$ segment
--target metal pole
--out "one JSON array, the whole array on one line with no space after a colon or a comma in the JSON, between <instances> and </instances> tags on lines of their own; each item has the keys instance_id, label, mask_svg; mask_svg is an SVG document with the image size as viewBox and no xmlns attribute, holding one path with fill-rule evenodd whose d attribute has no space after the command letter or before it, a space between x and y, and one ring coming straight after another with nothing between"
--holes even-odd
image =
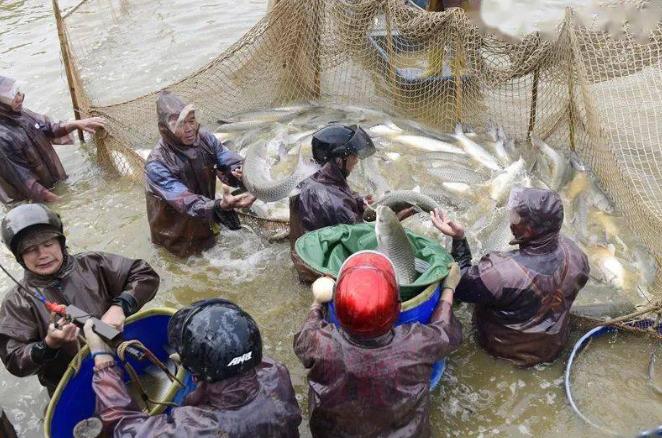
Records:
<instances>
[{"instance_id":1,"label":"metal pole","mask_svg":"<svg viewBox=\"0 0 662 438\"><path fill-rule=\"evenodd\" d=\"M80 121L80 107L77 98L72 68L69 55L69 48L67 38L65 34L63 21L59 7L58 0L52 0L53 8L59 39L62 57L70 93L75 119ZM82 130L78 129L78 135L81 142L84 142L84 135Z\"/></svg>"},{"instance_id":2,"label":"metal pole","mask_svg":"<svg viewBox=\"0 0 662 438\"><path fill-rule=\"evenodd\" d=\"M532 97L530 113L528 133L527 137L530 140L531 135L535 127L536 118L537 114L538 86L539 82L539 68L536 68L534 72L533 78L532 91Z\"/></svg>"}]
</instances>

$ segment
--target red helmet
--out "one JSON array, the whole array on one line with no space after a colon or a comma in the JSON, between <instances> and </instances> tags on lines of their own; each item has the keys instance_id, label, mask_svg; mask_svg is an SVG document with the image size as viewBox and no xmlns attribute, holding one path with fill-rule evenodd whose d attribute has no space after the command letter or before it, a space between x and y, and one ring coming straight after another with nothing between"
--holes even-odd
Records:
<instances>
[{"instance_id":1,"label":"red helmet","mask_svg":"<svg viewBox=\"0 0 662 438\"><path fill-rule=\"evenodd\" d=\"M399 289L393 264L385 255L374 251L361 251L350 256L341 266L335 287L334 300L334 305L337 318L342 328L350 335L357 338L374 338L385 334L391 329L398 318L400 311Z\"/></svg>"}]
</instances>

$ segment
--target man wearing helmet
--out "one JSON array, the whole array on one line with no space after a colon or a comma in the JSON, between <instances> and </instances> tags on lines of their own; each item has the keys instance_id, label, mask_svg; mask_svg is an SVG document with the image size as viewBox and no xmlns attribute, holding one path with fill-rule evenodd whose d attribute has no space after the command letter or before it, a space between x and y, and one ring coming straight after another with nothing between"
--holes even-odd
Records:
<instances>
[{"instance_id":1,"label":"man wearing helmet","mask_svg":"<svg viewBox=\"0 0 662 438\"><path fill-rule=\"evenodd\" d=\"M257 437L297 437L301 416L288 371L283 365L262 355L262 342L259 329L252 317L231 302L218 298L195 303L176 312L168 324L168 344L175 349L179 362L195 377L197 388L187 396L183 406L175 408L168 414L151 416L137 409L133 403L122 378L122 370L117 366L112 351L93 331L91 325L86 325L85 334L91 352L96 353L93 381L93 387L97 397L97 412L107 429L117 436L146 437L163 436L193 437L198 436Z\"/></svg>"},{"instance_id":2,"label":"man wearing helmet","mask_svg":"<svg viewBox=\"0 0 662 438\"><path fill-rule=\"evenodd\" d=\"M455 264L443 284L443 293L429 324L412 323L394 326L400 314L399 292L394 267L388 258L378 252L362 251L349 257L340 269L333 293L333 301L340 328L324 320L322 303L329 300L331 294L317 286L327 278L318 279L313 285L314 302L306 320L294 339L294 351L308 370L310 427L314 437L374 436L387 437L429 437L429 385L434 363L456 349L462 341L461 325L452 312L453 290L459 279L459 270Z\"/></svg>"},{"instance_id":3,"label":"man wearing helmet","mask_svg":"<svg viewBox=\"0 0 662 438\"><path fill-rule=\"evenodd\" d=\"M29 290L37 289L48 300L57 304L74 305L109 324L121 329L126 316L134 313L155 296L159 285L159 277L145 261L126 258L118 255L101 252L88 252L72 255L68 253L62 223L59 216L42 204L26 204L17 207L8 212L2 220L1 228L3 241L24 269L22 285ZM37 298L14 286L6 295L0 308L0 358L10 373L20 377L35 374L51 395L71 360L77 352L77 341L78 329L71 323L67 323L62 319L54 324L44 304Z\"/></svg>"},{"instance_id":4,"label":"man wearing helmet","mask_svg":"<svg viewBox=\"0 0 662 438\"><path fill-rule=\"evenodd\" d=\"M509 244L520 246L517 250L489 253L475 265L471 264L472 256L461 225L452 221L443 213L435 211L432 217L434 225L443 233L453 238L452 255L462 269L462 278L456 290L457 299L474 304L474 318L479 344L493 355L510 360L521 366L531 366L556 359L567 342L569 335L569 311L579 291L588 281L589 265L586 256L576 244L560 234L563 218L563 206L559 194L549 190L516 187L512 190L508 205L510 210L511 228L514 238Z\"/></svg>"},{"instance_id":5,"label":"man wearing helmet","mask_svg":"<svg viewBox=\"0 0 662 438\"><path fill-rule=\"evenodd\" d=\"M177 256L184 257L199 253L215 244L219 223L236 230L240 227L239 218L233 209L250 206L255 199L251 194L245 193L235 197L225 190L216 200L216 179L223 177L229 183L238 183L242 176L241 166L242 158L225 147L212 133L201 127L197 121L194 106L185 104L179 97L165 91L160 93L157 102L158 128L161 138L146 160L145 167L145 183L147 214L153 243L164 247Z\"/></svg>"},{"instance_id":6,"label":"man wearing helmet","mask_svg":"<svg viewBox=\"0 0 662 438\"><path fill-rule=\"evenodd\" d=\"M369 135L357 125L349 126L332 124L314 133L312 140L312 151L314 160L323 167L319 171L300 184L300 193L290 199L290 231L291 257L302 281L312 281L318 276L306 268L294 250L295 241L303 234L328 226L340 224L353 224L361 222L367 200L351 190L347 182L348 176L361 159L366 158L375 153L375 147Z\"/></svg>"}]
</instances>

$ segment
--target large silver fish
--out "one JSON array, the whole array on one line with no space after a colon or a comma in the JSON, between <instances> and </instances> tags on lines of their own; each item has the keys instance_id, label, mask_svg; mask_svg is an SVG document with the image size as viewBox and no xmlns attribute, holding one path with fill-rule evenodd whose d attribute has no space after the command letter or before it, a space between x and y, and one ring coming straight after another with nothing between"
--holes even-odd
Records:
<instances>
[{"instance_id":1,"label":"large silver fish","mask_svg":"<svg viewBox=\"0 0 662 438\"><path fill-rule=\"evenodd\" d=\"M320 167L304 159L300 150L299 155L298 165L292 174L276 181L271 178L267 155L267 149L264 142L257 142L248 147L243 165L243 176L242 181L247 190L259 199L266 202L273 202L296 194L296 188L299 183L317 171Z\"/></svg>"},{"instance_id":2,"label":"large silver fish","mask_svg":"<svg viewBox=\"0 0 662 438\"><path fill-rule=\"evenodd\" d=\"M392 262L395 268L397 279L399 284L412 284L416 279L418 274L415 269L416 262L414 252L404 229L398 220L394 212L388 206L382 205L377 208L377 217L375 225L375 230L378 247L378 251L386 255Z\"/></svg>"},{"instance_id":3,"label":"large silver fish","mask_svg":"<svg viewBox=\"0 0 662 438\"><path fill-rule=\"evenodd\" d=\"M487 178L472 169L458 165L454 166L445 166L433 168L427 171L428 174L447 182L463 183L472 185L484 183Z\"/></svg>"},{"instance_id":4,"label":"large silver fish","mask_svg":"<svg viewBox=\"0 0 662 438\"><path fill-rule=\"evenodd\" d=\"M401 190L387 193L375 201L370 208L367 208L364 214L364 219L368 221L375 219L375 209L381 206L388 206L392 211L397 211L414 206L428 213L436 208L440 208L440 205L431 197L421 193L409 190Z\"/></svg>"},{"instance_id":5,"label":"large silver fish","mask_svg":"<svg viewBox=\"0 0 662 438\"><path fill-rule=\"evenodd\" d=\"M481 146L474 141L467 137L461 125L457 124L455 131L455 137L462 146L465 152L482 165L491 170L500 170L502 168L494 157L490 154Z\"/></svg>"},{"instance_id":6,"label":"large silver fish","mask_svg":"<svg viewBox=\"0 0 662 438\"><path fill-rule=\"evenodd\" d=\"M415 135L398 135L393 137L393 141L424 151L433 152L441 152L462 155L466 154L463 150L447 142L432 138Z\"/></svg>"},{"instance_id":7,"label":"large silver fish","mask_svg":"<svg viewBox=\"0 0 662 438\"><path fill-rule=\"evenodd\" d=\"M569 172L568 163L562 154L552 148L540 139L532 135L531 140L532 145L538 150L539 155L537 161L541 176L544 182L548 185L551 190L557 191L563 186Z\"/></svg>"}]
</instances>

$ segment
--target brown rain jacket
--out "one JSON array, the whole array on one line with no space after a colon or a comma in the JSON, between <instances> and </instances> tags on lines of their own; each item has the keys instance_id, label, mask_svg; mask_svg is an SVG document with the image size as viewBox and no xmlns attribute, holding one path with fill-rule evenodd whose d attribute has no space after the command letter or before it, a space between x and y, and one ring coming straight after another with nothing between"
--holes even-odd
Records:
<instances>
[{"instance_id":1,"label":"brown rain jacket","mask_svg":"<svg viewBox=\"0 0 662 438\"><path fill-rule=\"evenodd\" d=\"M363 198L349 188L346 179L341 170L333 161L327 163L316 173L301 183L299 195L290 198L290 232L291 256L292 260L301 280L310 282L315 280L319 275L308 269L295 252L294 247L296 240L305 233L329 226L341 224L355 224L363 221L364 202Z\"/></svg>"},{"instance_id":2,"label":"brown rain jacket","mask_svg":"<svg viewBox=\"0 0 662 438\"><path fill-rule=\"evenodd\" d=\"M133 313L154 297L159 285L159 276L144 260L135 260L112 254L99 252L88 252L66 257L63 266L57 274L47 278L37 276L29 271L25 272L22 283L25 288L37 288L49 301L67 305L72 304L96 317L101 317L110 307L114 299L120 296L131 304L128 313ZM15 287L7 293L0 309L0 358L10 373L20 377L37 374L41 383L52 394L70 361L77 352L77 344L64 345L60 350L51 350L43 355L32 349L46 337L50 316L44 305L36 298Z\"/></svg>"},{"instance_id":3,"label":"brown rain jacket","mask_svg":"<svg viewBox=\"0 0 662 438\"><path fill-rule=\"evenodd\" d=\"M14 112L10 106L0 102L0 202L6 204L18 201L29 200L37 202L44 202L50 188L67 177L60 160L53 147L52 143L62 144L71 142L68 132L61 123L52 122L48 117L24 109L20 112ZM0 95L8 95L14 80L0 76Z\"/></svg>"},{"instance_id":4,"label":"brown rain jacket","mask_svg":"<svg viewBox=\"0 0 662 438\"><path fill-rule=\"evenodd\" d=\"M298 428L301 421L300 411L287 369L281 364L265 357L259 367L242 375L214 383L201 383L186 399L183 406L175 408L168 414L150 416L139 410L130 397L120 371L114 364L95 371L93 379L93 387L97 396L97 411L107 429L114 430L114 437L194 437L203 436L248 438L267 437L299 437Z\"/></svg>"},{"instance_id":5,"label":"brown rain jacket","mask_svg":"<svg viewBox=\"0 0 662 438\"><path fill-rule=\"evenodd\" d=\"M213 246L218 228L216 224L219 220L215 213L216 179L220 171L227 171L241 164L242 158L224 147L214 135L204 129L200 129L196 143L190 146L183 145L170 130L168 123L171 116L180 114L186 105L176 96L163 91L157 100L158 123L161 138L150 154L145 165L145 181L147 213L153 243L163 246L177 256L184 257L198 253Z\"/></svg>"},{"instance_id":6,"label":"brown rain jacket","mask_svg":"<svg viewBox=\"0 0 662 438\"><path fill-rule=\"evenodd\" d=\"M321 308L312 308L299 333L294 336L294 351L308 370L310 427L314 437L425 437L430 435L429 424L429 386L433 364L456 349L462 341L461 323L454 316L451 305L442 301L437 307L429 324L406 324L395 327L390 333L367 343L359 343L349 338L342 330L324 320Z\"/></svg>"},{"instance_id":7,"label":"brown rain jacket","mask_svg":"<svg viewBox=\"0 0 662 438\"><path fill-rule=\"evenodd\" d=\"M558 194L547 190L533 189L523 189L514 209L535 232L535 236L526 240L513 240L520 245L518 250L491 253L482 258L477 265L471 265L471 253L466 239L453 241L452 254L462 269L463 275L454 295L458 300L475 303L474 316L478 340L482 347L493 355L510 360L521 366L531 366L556 359L564 347L569 337L569 311L579 291L588 281L589 267L586 255L571 241L559 234L563 219L563 207Z\"/></svg>"}]
</instances>

